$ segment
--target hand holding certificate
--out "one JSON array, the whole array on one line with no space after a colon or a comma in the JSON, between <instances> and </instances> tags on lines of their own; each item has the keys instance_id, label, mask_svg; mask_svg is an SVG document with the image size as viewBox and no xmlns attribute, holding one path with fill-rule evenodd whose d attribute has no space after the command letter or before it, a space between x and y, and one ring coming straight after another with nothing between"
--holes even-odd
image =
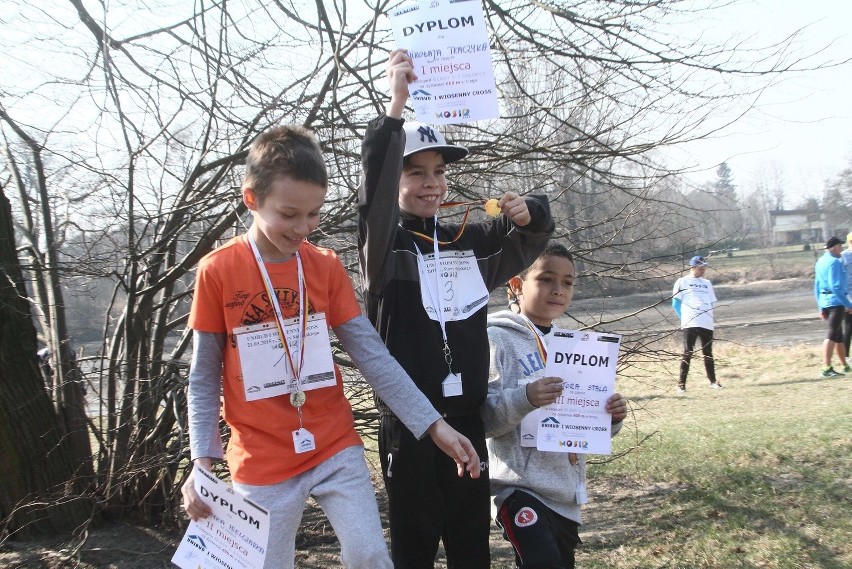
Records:
<instances>
[{"instance_id":1,"label":"hand holding certificate","mask_svg":"<svg viewBox=\"0 0 852 569\"><path fill-rule=\"evenodd\" d=\"M611 416L606 409L607 399L615 392L615 376L620 340L618 335L566 330L555 330L548 345L545 375L558 377L563 380L563 393L554 403L538 410L536 445L538 450L571 453L611 454Z\"/></svg>"},{"instance_id":2,"label":"hand holding certificate","mask_svg":"<svg viewBox=\"0 0 852 569\"><path fill-rule=\"evenodd\" d=\"M220 569L224 567L243 569L260 569L264 566L269 530L269 516L268 512L246 499L206 470L196 465L194 469L194 490L210 508L212 514L205 518L190 522L187 530L172 559L173 563L183 569Z\"/></svg>"}]
</instances>

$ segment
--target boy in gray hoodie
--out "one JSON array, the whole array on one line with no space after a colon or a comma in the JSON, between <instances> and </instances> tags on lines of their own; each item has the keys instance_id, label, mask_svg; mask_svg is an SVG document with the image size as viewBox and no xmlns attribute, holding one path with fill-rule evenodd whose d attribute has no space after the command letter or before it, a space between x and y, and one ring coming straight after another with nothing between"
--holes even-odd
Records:
<instances>
[{"instance_id":1,"label":"boy in gray hoodie","mask_svg":"<svg viewBox=\"0 0 852 569\"><path fill-rule=\"evenodd\" d=\"M515 550L517 568L574 568L574 548L580 543L578 527L581 522L580 506L586 501L586 455L538 451L534 446L525 446L521 438L521 421L532 411L555 401L562 391L562 379L544 376L547 344L554 319L564 314L572 299L576 274L572 255L563 245L551 244L530 268L509 281L509 289L520 308L520 314L509 310L497 312L487 319L491 358L488 394L482 413L487 438L493 507L496 521ZM607 400L606 411L612 415L612 435L619 431L627 414L626 400L616 392Z\"/></svg>"}]
</instances>

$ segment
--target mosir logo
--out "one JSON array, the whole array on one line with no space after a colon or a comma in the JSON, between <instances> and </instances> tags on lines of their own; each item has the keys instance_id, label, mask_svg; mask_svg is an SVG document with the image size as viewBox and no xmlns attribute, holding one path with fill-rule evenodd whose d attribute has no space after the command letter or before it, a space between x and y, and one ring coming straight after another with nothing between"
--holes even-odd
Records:
<instances>
[{"instance_id":1,"label":"mosir logo","mask_svg":"<svg viewBox=\"0 0 852 569\"><path fill-rule=\"evenodd\" d=\"M466 108L464 109L449 110L443 111L438 111L436 114L436 118L470 118L470 110Z\"/></svg>"}]
</instances>

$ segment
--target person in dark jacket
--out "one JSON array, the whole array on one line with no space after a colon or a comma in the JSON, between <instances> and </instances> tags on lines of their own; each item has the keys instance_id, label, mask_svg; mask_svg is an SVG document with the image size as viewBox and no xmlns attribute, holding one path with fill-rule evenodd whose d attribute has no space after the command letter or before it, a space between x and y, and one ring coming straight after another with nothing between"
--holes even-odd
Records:
<instances>
[{"instance_id":1,"label":"person in dark jacket","mask_svg":"<svg viewBox=\"0 0 852 569\"><path fill-rule=\"evenodd\" d=\"M487 307L490 292L530 265L542 252L555 226L545 197L522 197L510 191L497 200L498 217L489 223L440 223L436 213L447 193L446 165L466 157L468 149L450 144L430 125L403 121L402 115L408 96L408 85L416 79L411 58L402 49L391 52L387 72L391 87L391 100L385 114L370 122L362 146L363 175L359 194L359 260L367 314L390 351L450 425L469 438L480 457L488 456L480 410L488 390L489 348L486 329ZM479 479L463 476L454 462L444 460L433 444L414 439L380 399L376 400L381 415L379 449L388 498L392 557L396 566L411 569L433 567L439 543L442 539L449 567L489 568L489 481L485 462Z\"/></svg>"}]
</instances>

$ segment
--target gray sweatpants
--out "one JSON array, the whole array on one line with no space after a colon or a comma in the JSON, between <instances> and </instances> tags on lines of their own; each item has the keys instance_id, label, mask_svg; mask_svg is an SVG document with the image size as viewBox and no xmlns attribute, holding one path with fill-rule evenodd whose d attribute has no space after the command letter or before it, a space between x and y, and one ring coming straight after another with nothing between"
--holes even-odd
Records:
<instances>
[{"instance_id":1,"label":"gray sweatpants","mask_svg":"<svg viewBox=\"0 0 852 569\"><path fill-rule=\"evenodd\" d=\"M353 446L345 449L308 471L278 484L261 486L234 483L234 489L270 512L270 533L264 569L290 569L294 567L295 540L308 497L312 495L326 514L341 544L341 562L345 567L355 569L393 569L382 529L378 509L362 446Z\"/></svg>"}]
</instances>

